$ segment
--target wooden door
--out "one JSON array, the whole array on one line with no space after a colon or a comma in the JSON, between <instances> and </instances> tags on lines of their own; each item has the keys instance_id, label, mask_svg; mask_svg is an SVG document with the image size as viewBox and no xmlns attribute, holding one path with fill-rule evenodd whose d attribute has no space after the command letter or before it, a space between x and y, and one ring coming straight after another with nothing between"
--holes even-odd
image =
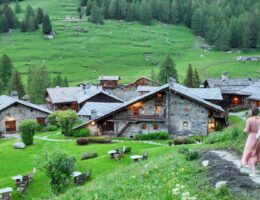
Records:
<instances>
[{"instance_id":1,"label":"wooden door","mask_svg":"<svg viewBox=\"0 0 260 200\"><path fill-rule=\"evenodd\" d=\"M14 120L12 121L6 121L5 124L6 128L6 132L16 132L16 121Z\"/></svg>"}]
</instances>

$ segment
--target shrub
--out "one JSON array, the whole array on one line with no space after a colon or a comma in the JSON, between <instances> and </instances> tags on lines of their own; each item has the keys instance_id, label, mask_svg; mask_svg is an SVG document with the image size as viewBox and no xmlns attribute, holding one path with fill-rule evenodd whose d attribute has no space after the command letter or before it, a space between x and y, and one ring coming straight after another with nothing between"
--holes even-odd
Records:
<instances>
[{"instance_id":1,"label":"shrub","mask_svg":"<svg viewBox=\"0 0 260 200\"><path fill-rule=\"evenodd\" d=\"M39 124L37 124L36 129L36 131L41 132L44 130L44 126Z\"/></svg>"},{"instance_id":2,"label":"shrub","mask_svg":"<svg viewBox=\"0 0 260 200\"><path fill-rule=\"evenodd\" d=\"M231 138L234 139L239 138L237 137L241 134L239 133L242 133L242 130L238 129L240 128L235 127L233 129L232 127L231 134Z\"/></svg>"},{"instance_id":3,"label":"shrub","mask_svg":"<svg viewBox=\"0 0 260 200\"><path fill-rule=\"evenodd\" d=\"M47 155L43 165L43 167L48 177L50 177L51 181L50 186L51 184L52 191L57 195L65 191L69 186L71 182L71 174L75 171L75 167L76 159L67 155L63 153L58 152L55 152L55 153L51 155Z\"/></svg>"},{"instance_id":4,"label":"shrub","mask_svg":"<svg viewBox=\"0 0 260 200\"><path fill-rule=\"evenodd\" d=\"M189 149L185 148L181 148L183 149L178 150L178 153L183 154L187 154L189 151Z\"/></svg>"},{"instance_id":5,"label":"shrub","mask_svg":"<svg viewBox=\"0 0 260 200\"><path fill-rule=\"evenodd\" d=\"M131 147L125 147L125 149L124 153L130 153L131 151Z\"/></svg>"},{"instance_id":6,"label":"shrub","mask_svg":"<svg viewBox=\"0 0 260 200\"><path fill-rule=\"evenodd\" d=\"M29 145L33 144L33 138L36 130L37 124L37 122L33 120L25 120L20 123L19 130L21 131L21 135L23 143L27 144L25 145Z\"/></svg>"},{"instance_id":7,"label":"shrub","mask_svg":"<svg viewBox=\"0 0 260 200\"><path fill-rule=\"evenodd\" d=\"M200 153L197 151L187 151L189 152L185 153L185 158L187 161L191 161L197 159L201 158L200 157Z\"/></svg>"},{"instance_id":8,"label":"shrub","mask_svg":"<svg viewBox=\"0 0 260 200\"><path fill-rule=\"evenodd\" d=\"M190 144L194 144L195 142L196 141L191 138L187 137L177 137L179 138L174 138L173 141L174 145Z\"/></svg>"},{"instance_id":9,"label":"shrub","mask_svg":"<svg viewBox=\"0 0 260 200\"><path fill-rule=\"evenodd\" d=\"M111 141L110 137L100 136L96 136L98 137L88 137L89 142L92 143L104 143L102 144L107 143L111 143Z\"/></svg>"},{"instance_id":10,"label":"shrub","mask_svg":"<svg viewBox=\"0 0 260 200\"><path fill-rule=\"evenodd\" d=\"M83 128L85 129L73 130L72 132L72 136L75 137L86 137L90 135L90 133L89 129Z\"/></svg>"},{"instance_id":11,"label":"shrub","mask_svg":"<svg viewBox=\"0 0 260 200\"><path fill-rule=\"evenodd\" d=\"M171 140L167 142L168 146L172 146L173 142L173 140L172 142Z\"/></svg>"},{"instance_id":12,"label":"shrub","mask_svg":"<svg viewBox=\"0 0 260 200\"><path fill-rule=\"evenodd\" d=\"M76 140L76 143L79 145L87 145L89 141L87 138L80 138Z\"/></svg>"},{"instance_id":13,"label":"shrub","mask_svg":"<svg viewBox=\"0 0 260 200\"><path fill-rule=\"evenodd\" d=\"M81 160L84 160L94 158L98 156L99 155L95 152L89 152L87 153L83 153L81 156Z\"/></svg>"},{"instance_id":14,"label":"shrub","mask_svg":"<svg viewBox=\"0 0 260 200\"><path fill-rule=\"evenodd\" d=\"M165 140L169 138L169 134L165 132L155 132L157 133L142 134L138 134L134 136L134 139L137 140L151 140L156 139L161 140Z\"/></svg>"},{"instance_id":15,"label":"shrub","mask_svg":"<svg viewBox=\"0 0 260 200\"><path fill-rule=\"evenodd\" d=\"M46 128L47 131L50 132L58 130L58 126L54 125L48 125Z\"/></svg>"},{"instance_id":16,"label":"shrub","mask_svg":"<svg viewBox=\"0 0 260 200\"><path fill-rule=\"evenodd\" d=\"M223 131L224 128L222 124L218 123L216 126L215 131Z\"/></svg>"}]
</instances>

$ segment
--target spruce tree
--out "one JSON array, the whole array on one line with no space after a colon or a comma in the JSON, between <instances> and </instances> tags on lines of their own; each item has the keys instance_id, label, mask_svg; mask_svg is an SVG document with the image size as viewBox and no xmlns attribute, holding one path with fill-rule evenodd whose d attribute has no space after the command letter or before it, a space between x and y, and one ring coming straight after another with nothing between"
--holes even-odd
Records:
<instances>
[{"instance_id":1,"label":"spruce tree","mask_svg":"<svg viewBox=\"0 0 260 200\"><path fill-rule=\"evenodd\" d=\"M39 7L37 10L36 17L37 24L39 25L43 23L44 16L44 12L43 12L42 8Z\"/></svg>"},{"instance_id":2,"label":"spruce tree","mask_svg":"<svg viewBox=\"0 0 260 200\"><path fill-rule=\"evenodd\" d=\"M184 81L184 85L190 88L193 88L194 86L194 78L193 69L191 64L190 63L188 69L187 67L186 77Z\"/></svg>"},{"instance_id":3,"label":"spruce tree","mask_svg":"<svg viewBox=\"0 0 260 200\"><path fill-rule=\"evenodd\" d=\"M217 50L226 51L230 49L230 32L226 23L224 22L223 22L220 29L218 30L216 38L215 45Z\"/></svg>"},{"instance_id":4,"label":"spruce tree","mask_svg":"<svg viewBox=\"0 0 260 200\"><path fill-rule=\"evenodd\" d=\"M9 84L9 89L8 87L9 94L13 91L17 91L19 98L23 97L25 95L25 91L21 78L20 73L16 70L14 70L10 79Z\"/></svg>"},{"instance_id":5,"label":"spruce tree","mask_svg":"<svg viewBox=\"0 0 260 200\"><path fill-rule=\"evenodd\" d=\"M194 73L194 77L193 86L196 87L200 87L201 81L199 75L199 74L196 68L195 67L194 71L193 75Z\"/></svg>"},{"instance_id":6,"label":"spruce tree","mask_svg":"<svg viewBox=\"0 0 260 200\"><path fill-rule=\"evenodd\" d=\"M2 80L0 78L0 95L4 93L5 89L5 87Z\"/></svg>"},{"instance_id":7,"label":"spruce tree","mask_svg":"<svg viewBox=\"0 0 260 200\"><path fill-rule=\"evenodd\" d=\"M241 46L241 33L240 29L241 25L238 20L237 18L233 17L232 19L231 17L230 24L230 46L233 48L237 48Z\"/></svg>"},{"instance_id":8,"label":"spruce tree","mask_svg":"<svg viewBox=\"0 0 260 200\"><path fill-rule=\"evenodd\" d=\"M56 80L56 86L62 86L62 79L60 75L61 74L57 75Z\"/></svg>"},{"instance_id":9,"label":"spruce tree","mask_svg":"<svg viewBox=\"0 0 260 200\"><path fill-rule=\"evenodd\" d=\"M16 0L15 6L14 11L15 9L15 13L21 13L22 9L20 5L19 0Z\"/></svg>"},{"instance_id":10,"label":"spruce tree","mask_svg":"<svg viewBox=\"0 0 260 200\"><path fill-rule=\"evenodd\" d=\"M251 18L249 26L250 26L250 47L252 48L256 48L257 46L258 33L260 30L259 31L260 27L258 25L259 20L260 20L259 18L260 16L258 16L255 12Z\"/></svg>"},{"instance_id":11,"label":"spruce tree","mask_svg":"<svg viewBox=\"0 0 260 200\"><path fill-rule=\"evenodd\" d=\"M69 84L66 76L63 81L63 87L69 87Z\"/></svg>"},{"instance_id":12,"label":"spruce tree","mask_svg":"<svg viewBox=\"0 0 260 200\"><path fill-rule=\"evenodd\" d=\"M27 31L26 26L24 20L23 20L20 25L20 28L21 32L26 32Z\"/></svg>"},{"instance_id":13,"label":"spruce tree","mask_svg":"<svg viewBox=\"0 0 260 200\"><path fill-rule=\"evenodd\" d=\"M9 32L9 28L8 25L5 15L3 14L0 18L0 33L4 33Z\"/></svg>"},{"instance_id":14,"label":"spruce tree","mask_svg":"<svg viewBox=\"0 0 260 200\"><path fill-rule=\"evenodd\" d=\"M100 7L99 8L96 2L97 1L94 1L92 7L91 11L90 20L92 23L99 24L103 24L103 20L102 11Z\"/></svg>"},{"instance_id":15,"label":"spruce tree","mask_svg":"<svg viewBox=\"0 0 260 200\"><path fill-rule=\"evenodd\" d=\"M159 77L159 82L162 84L164 84L168 82L168 78L172 77L176 79L176 82L178 82L178 76L177 71L175 67L175 63L170 55L168 54L162 64L160 68Z\"/></svg>"},{"instance_id":16,"label":"spruce tree","mask_svg":"<svg viewBox=\"0 0 260 200\"><path fill-rule=\"evenodd\" d=\"M52 33L52 27L51 22L48 15L47 14L44 16L43 23L43 28L42 26L43 30L43 34L44 34L48 35Z\"/></svg>"},{"instance_id":17,"label":"spruce tree","mask_svg":"<svg viewBox=\"0 0 260 200\"><path fill-rule=\"evenodd\" d=\"M194 12L194 13L192 17L191 23L191 27L194 31L195 34L201 36L203 35L203 20L204 16L202 10L199 8L197 8Z\"/></svg>"},{"instance_id":18,"label":"spruce tree","mask_svg":"<svg viewBox=\"0 0 260 200\"><path fill-rule=\"evenodd\" d=\"M4 54L1 59L0 64L0 79L2 80L5 87L8 85L10 78L12 74L13 66L11 59L5 54Z\"/></svg>"},{"instance_id":19,"label":"spruce tree","mask_svg":"<svg viewBox=\"0 0 260 200\"><path fill-rule=\"evenodd\" d=\"M15 14L13 12L11 8L8 4L4 4L3 9L3 14L5 15L7 23L9 28L15 28L16 20Z\"/></svg>"},{"instance_id":20,"label":"spruce tree","mask_svg":"<svg viewBox=\"0 0 260 200\"><path fill-rule=\"evenodd\" d=\"M24 19L24 23L26 27L26 31L29 31L34 29L35 31L35 14L33 10L33 9L29 3L26 8L25 18ZM33 29L33 25L34 23L34 27Z\"/></svg>"},{"instance_id":21,"label":"spruce tree","mask_svg":"<svg viewBox=\"0 0 260 200\"><path fill-rule=\"evenodd\" d=\"M140 10L140 14L139 12L141 22L146 25L151 25L152 21L152 14L151 9L147 0L143 0L141 4Z\"/></svg>"},{"instance_id":22,"label":"spruce tree","mask_svg":"<svg viewBox=\"0 0 260 200\"><path fill-rule=\"evenodd\" d=\"M27 31L32 32L34 32L36 30L35 25L35 20L34 16L30 16L29 19L28 26L27 27Z\"/></svg>"},{"instance_id":23,"label":"spruce tree","mask_svg":"<svg viewBox=\"0 0 260 200\"><path fill-rule=\"evenodd\" d=\"M104 19L109 19L110 15L109 14L109 10L110 2L112 1L108 0L104 0L103 7L103 13Z\"/></svg>"},{"instance_id":24,"label":"spruce tree","mask_svg":"<svg viewBox=\"0 0 260 200\"><path fill-rule=\"evenodd\" d=\"M158 82L157 81L158 77L157 79L157 74L155 72L154 65L151 69L150 76L151 80Z\"/></svg>"}]
</instances>

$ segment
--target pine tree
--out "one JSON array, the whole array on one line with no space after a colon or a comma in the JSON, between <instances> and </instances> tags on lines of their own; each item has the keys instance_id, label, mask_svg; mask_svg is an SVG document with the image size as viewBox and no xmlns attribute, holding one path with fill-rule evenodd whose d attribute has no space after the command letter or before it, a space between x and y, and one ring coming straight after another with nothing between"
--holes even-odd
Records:
<instances>
[{"instance_id":1,"label":"pine tree","mask_svg":"<svg viewBox=\"0 0 260 200\"><path fill-rule=\"evenodd\" d=\"M2 15L0 18L0 33L4 33L9 32L9 29L7 21L5 15Z\"/></svg>"},{"instance_id":2,"label":"pine tree","mask_svg":"<svg viewBox=\"0 0 260 200\"><path fill-rule=\"evenodd\" d=\"M60 75L57 75L56 80L56 86L62 86L62 79Z\"/></svg>"},{"instance_id":3,"label":"pine tree","mask_svg":"<svg viewBox=\"0 0 260 200\"><path fill-rule=\"evenodd\" d=\"M164 84L168 82L168 78L173 77L177 80L175 81L178 82L178 76L177 71L175 67L175 64L173 60L169 54L168 54L165 59L160 68L159 77L159 82L162 84Z\"/></svg>"},{"instance_id":4,"label":"pine tree","mask_svg":"<svg viewBox=\"0 0 260 200\"><path fill-rule=\"evenodd\" d=\"M26 32L27 28L26 30L26 26L24 20L23 20L20 25L20 28L21 32Z\"/></svg>"},{"instance_id":5,"label":"pine tree","mask_svg":"<svg viewBox=\"0 0 260 200\"><path fill-rule=\"evenodd\" d=\"M20 5L19 0L16 0L15 7L14 9L16 13L21 13L22 11L22 9Z\"/></svg>"},{"instance_id":6,"label":"pine tree","mask_svg":"<svg viewBox=\"0 0 260 200\"><path fill-rule=\"evenodd\" d=\"M152 21L152 14L151 9L147 0L143 0L140 7L140 14L139 12L141 22L146 25L151 25Z\"/></svg>"},{"instance_id":7,"label":"pine tree","mask_svg":"<svg viewBox=\"0 0 260 200\"><path fill-rule=\"evenodd\" d=\"M36 30L35 25L35 18L32 16L30 16L29 19L28 28L27 26L27 31L32 32L34 32Z\"/></svg>"},{"instance_id":8,"label":"pine tree","mask_svg":"<svg viewBox=\"0 0 260 200\"><path fill-rule=\"evenodd\" d=\"M7 86L9 81L12 74L13 66L11 59L5 54L4 54L1 59L0 64L0 79L2 80L5 87Z\"/></svg>"},{"instance_id":9,"label":"pine tree","mask_svg":"<svg viewBox=\"0 0 260 200\"><path fill-rule=\"evenodd\" d=\"M2 80L0 78L0 95L4 93L5 89L5 87Z\"/></svg>"},{"instance_id":10,"label":"pine tree","mask_svg":"<svg viewBox=\"0 0 260 200\"><path fill-rule=\"evenodd\" d=\"M151 80L156 81L156 83L158 78L156 73L155 72L154 65L151 69L150 76Z\"/></svg>"},{"instance_id":11,"label":"pine tree","mask_svg":"<svg viewBox=\"0 0 260 200\"><path fill-rule=\"evenodd\" d=\"M35 14L33 10L33 9L29 3L26 8L25 18L24 19L24 23L26 27L26 31L29 31L34 29L35 31ZM33 25L34 23L34 27L33 29Z\"/></svg>"},{"instance_id":12,"label":"pine tree","mask_svg":"<svg viewBox=\"0 0 260 200\"><path fill-rule=\"evenodd\" d=\"M200 87L201 81L199 75L199 74L196 68L195 67L194 71L193 75L194 73L194 78L193 85L195 88Z\"/></svg>"},{"instance_id":13,"label":"pine tree","mask_svg":"<svg viewBox=\"0 0 260 200\"><path fill-rule=\"evenodd\" d=\"M65 77L63 83L63 87L69 87L69 83L68 82L67 77Z\"/></svg>"},{"instance_id":14,"label":"pine tree","mask_svg":"<svg viewBox=\"0 0 260 200\"><path fill-rule=\"evenodd\" d=\"M240 29L241 25L239 22L239 20L233 17L232 19L231 17L230 26L230 46L233 48L237 48L241 46L241 33Z\"/></svg>"},{"instance_id":15,"label":"pine tree","mask_svg":"<svg viewBox=\"0 0 260 200\"><path fill-rule=\"evenodd\" d=\"M251 18L249 26L250 24L250 47L252 48L256 48L257 46L257 39L260 26L259 28L258 24L259 18L257 17L260 17L260 16L258 16L255 12Z\"/></svg>"},{"instance_id":16,"label":"pine tree","mask_svg":"<svg viewBox=\"0 0 260 200\"><path fill-rule=\"evenodd\" d=\"M102 11L100 7L98 7L96 1L94 1L92 7L91 11L90 20L92 23L99 24L103 24L103 20Z\"/></svg>"},{"instance_id":17,"label":"pine tree","mask_svg":"<svg viewBox=\"0 0 260 200\"><path fill-rule=\"evenodd\" d=\"M21 78L20 74L17 70L13 70L15 71L13 72L9 82L9 86L8 91L9 89L9 94L13 91L17 91L19 98L23 97L25 95L25 91Z\"/></svg>"},{"instance_id":18,"label":"pine tree","mask_svg":"<svg viewBox=\"0 0 260 200\"><path fill-rule=\"evenodd\" d=\"M191 27L194 31L195 34L201 36L203 35L203 19L204 17L201 9L199 8L197 8L194 12L193 16L192 17L191 23Z\"/></svg>"},{"instance_id":19,"label":"pine tree","mask_svg":"<svg viewBox=\"0 0 260 200\"><path fill-rule=\"evenodd\" d=\"M43 23L43 34L47 34L48 35L52 33L52 27L51 22L48 15L47 14L44 16Z\"/></svg>"},{"instance_id":20,"label":"pine tree","mask_svg":"<svg viewBox=\"0 0 260 200\"><path fill-rule=\"evenodd\" d=\"M44 16L44 12L43 12L42 8L39 7L37 10L36 16L36 20L38 25L43 23Z\"/></svg>"},{"instance_id":21,"label":"pine tree","mask_svg":"<svg viewBox=\"0 0 260 200\"><path fill-rule=\"evenodd\" d=\"M190 63L186 73L186 77L184 81L184 85L190 88L193 88L194 86L194 78L193 69L191 64Z\"/></svg>"},{"instance_id":22,"label":"pine tree","mask_svg":"<svg viewBox=\"0 0 260 200\"><path fill-rule=\"evenodd\" d=\"M103 9L103 13L104 19L109 19L110 15L109 14L109 10L110 2L112 1L108 0L104 0Z\"/></svg>"},{"instance_id":23,"label":"pine tree","mask_svg":"<svg viewBox=\"0 0 260 200\"><path fill-rule=\"evenodd\" d=\"M221 26L221 27L216 34L217 34L215 44L217 50L226 51L230 49L230 32L228 28L226 23L224 21Z\"/></svg>"},{"instance_id":24,"label":"pine tree","mask_svg":"<svg viewBox=\"0 0 260 200\"><path fill-rule=\"evenodd\" d=\"M4 4L3 9L3 14L5 15L7 23L9 28L15 28L16 19L15 15L12 10L10 6L8 4Z\"/></svg>"},{"instance_id":25,"label":"pine tree","mask_svg":"<svg viewBox=\"0 0 260 200\"><path fill-rule=\"evenodd\" d=\"M211 15L207 21L207 29L205 37L208 43L212 45L213 43L214 45L216 33L217 29L218 31L217 24L215 22L214 18Z\"/></svg>"}]
</instances>

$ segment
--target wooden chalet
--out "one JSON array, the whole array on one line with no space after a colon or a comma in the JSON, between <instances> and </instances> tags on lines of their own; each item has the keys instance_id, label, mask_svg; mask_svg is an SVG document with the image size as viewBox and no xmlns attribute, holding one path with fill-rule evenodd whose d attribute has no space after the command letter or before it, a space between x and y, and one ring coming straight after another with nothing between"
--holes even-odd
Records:
<instances>
[{"instance_id":1,"label":"wooden chalet","mask_svg":"<svg viewBox=\"0 0 260 200\"><path fill-rule=\"evenodd\" d=\"M120 76L101 76L97 79L100 81L100 86L102 86L102 88L109 89L114 89L118 87L119 87Z\"/></svg>"},{"instance_id":2,"label":"wooden chalet","mask_svg":"<svg viewBox=\"0 0 260 200\"><path fill-rule=\"evenodd\" d=\"M160 86L160 84L155 81L152 80L148 78L143 76L144 77L141 77L135 80L135 81L124 86L124 89L128 89L137 88L139 86Z\"/></svg>"}]
</instances>

